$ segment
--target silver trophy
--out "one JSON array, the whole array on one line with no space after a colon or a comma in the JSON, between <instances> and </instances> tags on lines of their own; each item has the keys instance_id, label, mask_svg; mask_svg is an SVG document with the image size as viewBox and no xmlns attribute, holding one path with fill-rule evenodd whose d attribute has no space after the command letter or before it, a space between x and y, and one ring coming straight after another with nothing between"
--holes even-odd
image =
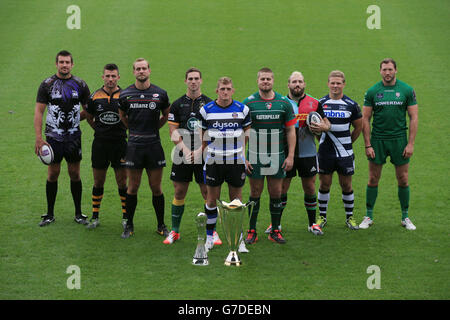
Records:
<instances>
[{"instance_id":1,"label":"silver trophy","mask_svg":"<svg viewBox=\"0 0 450 320\"><path fill-rule=\"evenodd\" d=\"M240 266L242 263L238 255L238 249L243 238L242 236L244 217L247 217L247 206L254 206L254 202L248 202L247 204L243 204L238 198L229 203L217 199L217 205L219 216L230 251L225 261L225 265L230 266Z\"/></svg>"},{"instance_id":2,"label":"silver trophy","mask_svg":"<svg viewBox=\"0 0 450 320\"><path fill-rule=\"evenodd\" d=\"M198 239L196 251L195 251L192 263L193 265L202 266L206 266L209 264L208 259L207 252L205 248L206 227L207 217L206 213L200 212L195 219L197 225L198 233Z\"/></svg>"}]
</instances>

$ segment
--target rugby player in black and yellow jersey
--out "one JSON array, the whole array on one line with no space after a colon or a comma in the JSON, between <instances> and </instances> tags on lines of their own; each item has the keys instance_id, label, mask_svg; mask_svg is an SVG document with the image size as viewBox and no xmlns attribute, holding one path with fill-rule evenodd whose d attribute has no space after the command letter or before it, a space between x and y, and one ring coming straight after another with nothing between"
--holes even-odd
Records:
<instances>
[{"instance_id":1,"label":"rugby player in black and yellow jersey","mask_svg":"<svg viewBox=\"0 0 450 320\"><path fill-rule=\"evenodd\" d=\"M118 85L118 81L120 78L118 66L115 64L108 64L104 66L102 78L104 82L103 86L92 94L89 99L86 116L87 120L95 131L92 146L91 158L93 171L94 183L92 191L92 216L90 223L87 227L91 229L96 228L99 224L99 213L101 202L103 198L105 180L109 164L114 169L119 195L122 205L122 215L125 220L126 181L126 170L124 166L127 145L126 136L126 128L124 124L120 119L118 105L118 101L121 89Z\"/></svg>"},{"instance_id":2,"label":"rugby player in black and yellow jersey","mask_svg":"<svg viewBox=\"0 0 450 320\"><path fill-rule=\"evenodd\" d=\"M133 72L136 79L135 83L122 91L119 100L119 113L122 120L128 128L129 133L126 157L126 163L128 179L128 187L126 199L126 207L127 221L121 238L129 238L134 232L133 218L137 204L137 194L140 184L143 170L146 170L151 191L153 195L152 201L157 220L157 233L167 238L169 233L164 223L164 197L161 187L163 168L166 164L164 152L160 140L159 129L167 122L170 104L167 92L149 81L151 72L148 61L140 57L133 63Z\"/></svg>"}]
</instances>

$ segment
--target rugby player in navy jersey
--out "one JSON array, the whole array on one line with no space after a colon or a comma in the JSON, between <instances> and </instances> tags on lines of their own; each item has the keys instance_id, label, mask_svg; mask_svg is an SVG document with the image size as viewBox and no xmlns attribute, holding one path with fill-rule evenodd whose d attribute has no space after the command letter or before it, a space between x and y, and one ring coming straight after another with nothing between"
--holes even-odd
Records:
<instances>
[{"instance_id":1,"label":"rugby player in navy jersey","mask_svg":"<svg viewBox=\"0 0 450 320\"><path fill-rule=\"evenodd\" d=\"M94 130L94 139L92 143L92 149L91 158L93 171L94 185L92 189L92 217L88 226L89 229L93 229L99 226L99 215L100 207L104 192L104 185L109 165L114 169L119 195L122 205L122 219L126 218L125 212L126 188L126 170L123 164L125 157L127 145L126 136L126 127L119 117L118 104L121 88L117 85L120 78L118 66L115 64L108 64L104 66L102 77L104 84L101 88L95 91L89 98L86 116L87 120Z\"/></svg>"},{"instance_id":2,"label":"rugby player in navy jersey","mask_svg":"<svg viewBox=\"0 0 450 320\"><path fill-rule=\"evenodd\" d=\"M164 196L161 185L163 170L166 164L164 152L160 140L159 129L167 122L170 104L167 92L149 81L151 70L147 61L143 58L138 58L133 65L133 72L136 79L135 83L122 91L119 100L119 112L122 120L128 128L129 132L126 159L126 163L128 179L128 188L126 198L126 212L127 220L121 238L128 238L134 234L134 227L133 220L137 204L137 195L144 168L147 174L150 188L152 192L152 202L157 220L157 233L167 238L169 233L164 223Z\"/></svg>"},{"instance_id":3,"label":"rugby player in navy jersey","mask_svg":"<svg viewBox=\"0 0 450 320\"><path fill-rule=\"evenodd\" d=\"M319 216L317 223L322 228L326 225L327 221L326 217L329 199L333 172L337 171L340 185L342 190L342 198L346 214L346 224L352 230L358 229L358 225L353 217L354 199L354 195L352 185L352 176L355 170L352 144L359 136L362 130L362 115L361 110L357 103L344 94L343 90L345 86L345 76L343 72L336 70L330 73L328 79L329 94L320 99L319 103L331 125L330 130L321 134L318 154L319 164L319 176L320 184L318 196L319 208ZM354 127L353 131L350 131L352 125Z\"/></svg>"},{"instance_id":4,"label":"rugby player in navy jersey","mask_svg":"<svg viewBox=\"0 0 450 320\"><path fill-rule=\"evenodd\" d=\"M83 80L70 74L74 65L72 56L70 52L63 50L56 55L56 74L46 79L41 83L37 95L34 117L34 126L36 139L35 144L35 153L38 154L41 147L45 144L52 146L54 154L54 160L48 167L48 172L46 185L47 213L41 217L40 226L45 226L55 221L54 214L54 208L58 187L58 179L60 172L62 159L66 159L70 181L70 186L75 208L75 222L83 225L87 224L87 216L83 215L81 211L82 185L80 175L80 162L82 158L80 121L85 118L85 110L90 93L88 86ZM42 136L42 127L43 115L47 108L45 131L46 141Z\"/></svg>"},{"instance_id":5,"label":"rugby player in navy jersey","mask_svg":"<svg viewBox=\"0 0 450 320\"><path fill-rule=\"evenodd\" d=\"M218 80L216 91L218 96L216 100L209 103L200 109L203 148L206 155L205 160L204 172L207 189L206 213L208 218L206 228L207 238L205 246L208 251L214 247L214 239L213 234L217 219L218 210L217 212L216 200L220 198L222 182L228 183L230 201L237 199L242 200L242 188L245 182L246 173L245 162L246 131L250 129L251 122L250 111L247 106L233 99L234 88L231 79L227 77L223 77ZM240 252L246 251L244 242L241 242Z\"/></svg>"}]
</instances>

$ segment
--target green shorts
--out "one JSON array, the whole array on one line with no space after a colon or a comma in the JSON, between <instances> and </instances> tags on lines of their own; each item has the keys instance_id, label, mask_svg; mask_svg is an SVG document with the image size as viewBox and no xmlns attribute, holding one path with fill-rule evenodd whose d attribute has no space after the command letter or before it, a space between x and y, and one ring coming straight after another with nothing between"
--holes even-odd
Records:
<instances>
[{"instance_id":1,"label":"green shorts","mask_svg":"<svg viewBox=\"0 0 450 320\"><path fill-rule=\"evenodd\" d=\"M251 163L253 169L251 174L247 174L249 178L258 179L263 179L266 175L275 178L286 178L286 173L282 166L285 159L285 154L279 154L279 159L272 157L270 163L266 164L262 164L260 160L256 161L256 163Z\"/></svg>"},{"instance_id":2,"label":"green shorts","mask_svg":"<svg viewBox=\"0 0 450 320\"><path fill-rule=\"evenodd\" d=\"M408 142L407 137L405 136L395 139L387 139L385 140L371 139L371 144L375 152L375 158L368 158L368 160L373 162L377 164L385 164L387 156L390 156L390 162L396 166L403 165L409 163L409 158L403 158L403 152Z\"/></svg>"}]
</instances>

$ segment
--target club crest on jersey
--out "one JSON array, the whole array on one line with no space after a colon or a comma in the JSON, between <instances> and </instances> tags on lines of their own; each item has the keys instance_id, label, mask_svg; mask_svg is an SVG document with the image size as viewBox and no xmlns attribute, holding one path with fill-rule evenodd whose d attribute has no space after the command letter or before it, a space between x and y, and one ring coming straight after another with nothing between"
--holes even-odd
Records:
<instances>
[{"instance_id":1,"label":"club crest on jersey","mask_svg":"<svg viewBox=\"0 0 450 320\"><path fill-rule=\"evenodd\" d=\"M376 97L378 98L376 99L383 99L384 95L383 93L377 93Z\"/></svg>"},{"instance_id":2,"label":"club crest on jersey","mask_svg":"<svg viewBox=\"0 0 450 320\"><path fill-rule=\"evenodd\" d=\"M237 112L233 112L232 116L234 119L238 117L238 116Z\"/></svg>"},{"instance_id":3,"label":"club crest on jersey","mask_svg":"<svg viewBox=\"0 0 450 320\"><path fill-rule=\"evenodd\" d=\"M267 104L265 105L268 110L270 110L272 106L272 103L268 102L269 103L265 103Z\"/></svg>"},{"instance_id":4,"label":"club crest on jersey","mask_svg":"<svg viewBox=\"0 0 450 320\"><path fill-rule=\"evenodd\" d=\"M400 96L400 92L396 92L396 98L399 98Z\"/></svg>"}]
</instances>

